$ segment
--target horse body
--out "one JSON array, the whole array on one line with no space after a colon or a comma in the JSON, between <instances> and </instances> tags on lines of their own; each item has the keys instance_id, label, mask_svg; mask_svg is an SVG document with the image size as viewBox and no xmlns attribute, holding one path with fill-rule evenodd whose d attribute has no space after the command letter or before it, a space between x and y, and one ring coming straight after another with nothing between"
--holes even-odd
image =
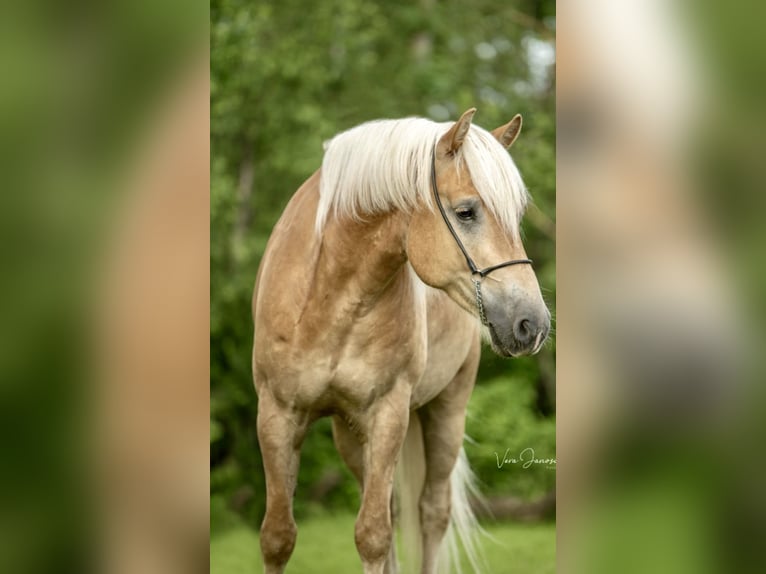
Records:
<instances>
[{"instance_id":1,"label":"horse body","mask_svg":"<svg viewBox=\"0 0 766 574\"><path fill-rule=\"evenodd\" d=\"M325 414L329 413L350 416L365 410L376 397L389 391L394 378L405 377L411 384L411 408L418 408L434 397L454 376L480 332L475 318L463 311L443 293L422 283L406 262L403 251L389 249L396 241L393 236L405 229L395 222L380 220L377 225L368 223L336 230L329 225L324 237L316 237L302 219L313 222L316 215L319 171L298 191L286 208L270 239L256 285L253 310L260 323L255 332L254 372L256 385L265 380L280 380L269 389L281 402ZM374 276L363 282L350 280L364 274L364 268L374 270ZM369 386L369 372L379 373L375 386ZM345 287L348 297L340 297L343 287L337 281L348 277ZM383 271L378 259L390 261L390 267ZM376 252L373 245L375 241L386 248Z\"/></svg>"},{"instance_id":2,"label":"horse body","mask_svg":"<svg viewBox=\"0 0 766 574\"><path fill-rule=\"evenodd\" d=\"M443 233L430 210L384 209L367 211L363 217L344 217L325 212L322 187L324 166L297 190L272 233L259 271L253 301L255 327L253 361L254 382L259 396L258 431L267 482L267 508L261 531L261 547L267 573L282 572L296 541L296 526L292 516L292 502L298 470L300 446L309 425L320 416L333 416L334 439L341 455L361 485L362 501L354 536L366 574L394 573L397 567L392 542L392 494L394 471L412 416L416 416L427 463L419 502L422 537L422 572L432 574L436 566L437 554L449 522L451 498L450 478L462 445L466 405L475 381L479 357L479 327L469 285L456 279L454 249L448 249L440 261L437 238ZM449 172L442 175L449 201L450 189L464 194L467 177L458 186L459 172ZM533 273L505 272L517 278L512 293ZM501 340L503 330L492 331L492 341ZM488 290L487 301L500 296Z\"/></svg>"}]
</instances>

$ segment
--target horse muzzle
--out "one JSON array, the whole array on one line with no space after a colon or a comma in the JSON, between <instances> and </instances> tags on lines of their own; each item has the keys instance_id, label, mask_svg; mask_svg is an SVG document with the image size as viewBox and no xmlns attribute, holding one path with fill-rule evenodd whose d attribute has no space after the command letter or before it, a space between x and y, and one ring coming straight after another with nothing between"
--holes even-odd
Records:
<instances>
[{"instance_id":1,"label":"horse muzzle","mask_svg":"<svg viewBox=\"0 0 766 574\"><path fill-rule=\"evenodd\" d=\"M494 351L502 356L513 357L537 354L547 339L550 329L550 313L544 306L540 308L528 306L520 306L511 313L494 313L489 309L487 315L491 344Z\"/></svg>"}]
</instances>

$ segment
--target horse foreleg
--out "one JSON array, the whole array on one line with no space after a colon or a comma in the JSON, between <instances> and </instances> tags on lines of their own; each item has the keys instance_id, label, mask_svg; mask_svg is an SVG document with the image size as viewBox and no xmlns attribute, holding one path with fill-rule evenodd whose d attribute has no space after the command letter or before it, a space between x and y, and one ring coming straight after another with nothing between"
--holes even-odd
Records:
<instances>
[{"instance_id":1,"label":"horse foreleg","mask_svg":"<svg viewBox=\"0 0 766 574\"><path fill-rule=\"evenodd\" d=\"M432 401L419 410L422 427L426 465L426 473L425 482L419 505L421 521L422 543L422 574L435 574L437 570L437 562L440 546L450 522L451 508L450 478L464 439L465 411L474 383L479 357L466 362L451 383Z\"/></svg>"},{"instance_id":2,"label":"horse foreleg","mask_svg":"<svg viewBox=\"0 0 766 574\"><path fill-rule=\"evenodd\" d=\"M355 542L363 564L365 574L383 574L387 561L390 567L395 567L395 561L391 553L393 542L393 528L391 507L394 473L399 452L406 434L409 417L409 389L400 384L377 402L369 411L365 427L363 449L364 470L362 503L355 527Z\"/></svg>"},{"instance_id":3,"label":"horse foreleg","mask_svg":"<svg viewBox=\"0 0 766 574\"><path fill-rule=\"evenodd\" d=\"M342 418L335 416L332 421L332 429L334 442L337 449L345 463L356 479L361 489L363 485L363 453L362 444L356 434L351 431L348 426Z\"/></svg>"},{"instance_id":4,"label":"horse foreleg","mask_svg":"<svg viewBox=\"0 0 766 574\"><path fill-rule=\"evenodd\" d=\"M293 517L292 504L299 466L300 446L305 435L307 424L307 417L280 405L267 393L261 393L258 406L257 429L264 467L266 482L266 511L260 533L260 544L266 574L281 574L294 548L297 535L297 528Z\"/></svg>"},{"instance_id":5,"label":"horse foreleg","mask_svg":"<svg viewBox=\"0 0 766 574\"><path fill-rule=\"evenodd\" d=\"M360 488L360 492L363 492L363 482L364 470L363 451L362 444L359 439L349 428L345 421L338 417L333 417L333 434L335 445L342 458L357 480ZM385 565L384 574L397 574L398 570L398 566L396 555L395 544L392 543ZM392 492L391 505L392 524L394 524L394 507L393 494Z\"/></svg>"}]
</instances>

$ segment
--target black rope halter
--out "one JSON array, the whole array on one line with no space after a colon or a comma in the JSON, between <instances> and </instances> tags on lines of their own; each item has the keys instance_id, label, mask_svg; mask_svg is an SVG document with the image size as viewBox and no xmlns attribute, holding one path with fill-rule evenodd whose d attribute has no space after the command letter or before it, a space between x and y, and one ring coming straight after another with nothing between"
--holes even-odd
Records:
<instances>
[{"instance_id":1,"label":"black rope halter","mask_svg":"<svg viewBox=\"0 0 766 574\"><path fill-rule=\"evenodd\" d=\"M532 264L532 260L528 259L521 259L511 260L481 269L478 268L466 249L448 217L439 196L436 180L435 155L436 150L434 146L431 158L431 176L432 188L435 200L444 221L451 234L465 258L467 264L471 272L471 279L474 285L476 300L480 318L483 325L487 326L488 322L485 314L481 289L481 281L492 272L498 269L509 266L520 264Z\"/></svg>"}]
</instances>

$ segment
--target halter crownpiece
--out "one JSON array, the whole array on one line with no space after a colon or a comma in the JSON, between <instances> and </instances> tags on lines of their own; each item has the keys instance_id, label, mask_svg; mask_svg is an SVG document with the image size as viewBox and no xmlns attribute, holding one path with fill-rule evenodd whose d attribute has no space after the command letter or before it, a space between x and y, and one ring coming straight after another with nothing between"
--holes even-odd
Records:
<instances>
[{"instance_id":1,"label":"halter crownpiece","mask_svg":"<svg viewBox=\"0 0 766 574\"><path fill-rule=\"evenodd\" d=\"M473 260L470 256L449 219L440 198L436 181L436 175L435 160L436 146L433 147L431 159L431 176L432 188L435 200L444 221L451 234L460 250L464 256L468 267L472 275L471 279L474 285L477 306L482 324L487 326L488 322L485 313L481 288L481 280L495 270L505 267L520 264L532 264L532 259L517 259L508 261L481 269L478 268Z\"/></svg>"}]
</instances>

